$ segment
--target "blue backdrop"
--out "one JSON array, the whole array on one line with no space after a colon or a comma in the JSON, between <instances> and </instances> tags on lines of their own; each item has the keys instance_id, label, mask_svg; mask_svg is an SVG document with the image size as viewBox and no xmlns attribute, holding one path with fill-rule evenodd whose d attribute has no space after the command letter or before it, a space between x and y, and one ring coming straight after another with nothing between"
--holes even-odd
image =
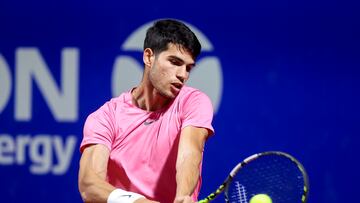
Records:
<instances>
[{"instance_id":1,"label":"blue backdrop","mask_svg":"<svg viewBox=\"0 0 360 203\"><path fill-rule=\"evenodd\" d=\"M212 2L204 1L158 2L132 1L41 1L0 1L0 186L1 202L82 202L77 187L77 174L80 155L78 149L82 135L82 127L87 115L122 90L138 82L141 71L141 53L138 48L145 25L158 18L178 18L194 27L200 35L205 48L199 59L199 68L194 70L191 83L207 92L212 98L216 111L213 124L217 133L207 142L204 160L202 196L214 190L236 162L255 152L270 150L286 151L298 158L308 171L311 185L309 202L339 203L356 201L352 196L358 192L359 172L358 154L359 136L360 38L359 4L349 1L230 1ZM224 201L220 197L216 202Z\"/></svg>"}]
</instances>

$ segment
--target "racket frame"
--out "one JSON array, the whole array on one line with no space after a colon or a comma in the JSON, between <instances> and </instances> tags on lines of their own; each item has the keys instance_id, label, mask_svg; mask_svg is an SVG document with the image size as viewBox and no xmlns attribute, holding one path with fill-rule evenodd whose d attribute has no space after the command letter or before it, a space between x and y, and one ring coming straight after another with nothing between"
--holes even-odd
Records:
<instances>
[{"instance_id":1,"label":"racket frame","mask_svg":"<svg viewBox=\"0 0 360 203\"><path fill-rule=\"evenodd\" d=\"M296 165L303 176L304 185L303 192L301 200L301 203L306 203L308 198L309 187L309 183L308 176L305 169L301 163L295 158L289 154L281 151L265 151L267 152L263 152L251 155L235 166L224 181L214 192L210 194L206 197L198 202L199 203L207 203L213 200L220 194L227 189L235 176L241 168L242 168L249 163L256 159L263 156L274 155L283 156L287 158L293 162ZM225 196L225 203L229 203L229 200L226 194Z\"/></svg>"}]
</instances>

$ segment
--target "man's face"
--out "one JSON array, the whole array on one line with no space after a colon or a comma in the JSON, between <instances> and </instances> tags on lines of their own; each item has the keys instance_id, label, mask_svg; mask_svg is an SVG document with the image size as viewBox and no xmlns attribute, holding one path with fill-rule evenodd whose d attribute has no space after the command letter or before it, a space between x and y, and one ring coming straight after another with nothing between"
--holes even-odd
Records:
<instances>
[{"instance_id":1,"label":"man's face","mask_svg":"<svg viewBox=\"0 0 360 203\"><path fill-rule=\"evenodd\" d=\"M149 77L150 82L154 87L158 93L165 97L170 98L175 98L184 84L188 80L190 71L195 64L194 60L190 54L184 49L177 45L169 44L168 49L162 52L155 57L154 63L150 70Z\"/></svg>"}]
</instances>

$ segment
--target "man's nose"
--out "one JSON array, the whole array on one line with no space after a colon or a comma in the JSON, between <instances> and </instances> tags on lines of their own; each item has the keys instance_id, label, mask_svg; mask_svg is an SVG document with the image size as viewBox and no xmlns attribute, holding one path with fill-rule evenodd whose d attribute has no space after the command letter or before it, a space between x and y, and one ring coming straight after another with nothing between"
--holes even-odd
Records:
<instances>
[{"instance_id":1,"label":"man's nose","mask_svg":"<svg viewBox=\"0 0 360 203\"><path fill-rule=\"evenodd\" d=\"M177 72L177 77L181 82L185 82L187 80L188 76L188 72L186 67L185 65L180 67L179 68Z\"/></svg>"}]
</instances>

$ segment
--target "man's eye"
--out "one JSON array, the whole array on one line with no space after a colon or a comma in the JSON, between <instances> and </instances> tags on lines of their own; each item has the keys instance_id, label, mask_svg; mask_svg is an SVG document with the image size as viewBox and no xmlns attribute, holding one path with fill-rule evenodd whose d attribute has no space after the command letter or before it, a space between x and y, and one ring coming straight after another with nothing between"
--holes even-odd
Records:
<instances>
[{"instance_id":1,"label":"man's eye","mask_svg":"<svg viewBox=\"0 0 360 203\"><path fill-rule=\"evenodd\" d=\"M170 61L173 65L177 65L178 66L182 64L179 62L180 61L175 60L170 60Z\"/></svg>"}]
</instances>

